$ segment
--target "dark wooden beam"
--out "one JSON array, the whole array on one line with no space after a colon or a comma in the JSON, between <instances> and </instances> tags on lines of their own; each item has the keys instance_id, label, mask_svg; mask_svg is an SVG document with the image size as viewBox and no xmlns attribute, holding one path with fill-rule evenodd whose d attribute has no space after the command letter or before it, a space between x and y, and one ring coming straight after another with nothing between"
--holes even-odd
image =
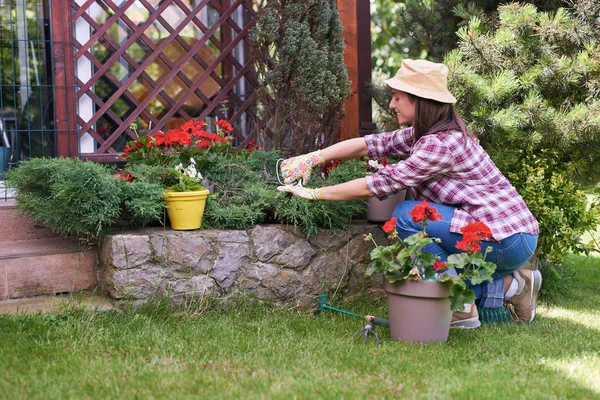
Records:
<instances>
[{"instance_id":1,"label":"dark wooden beam","mask_svg":"<svg viewBox=\"0 0 600 400\"><path fill-rule=\"evenodd\" d=\"M371 33L370 26L371 22L370 13L370 0L358 0L357 5L358 69L358 86L359 108L359 122L360 120L359 131L361 136L368 134L373 133L376 127L372 120L372 107L371 96L368 95L367 85L371 84L372 78L371 53Z\"/></svg>"},{"instance_id":2,"label":"dark wooden beam","mask_svg":"<svg viewBox=\"0 0 600 400\"><path fill-rule=\"evenodd\" d=\"M337 7L343 27L343 33L345 45L344 60L347 67L350 81L350 95L343 105L346 114L341 123L340 141L352 138L359 137L359 70L358 66L359 62L358 45L358 28L357 23L358 15L357 0L344 0L342 1L337 1Z\"/></svg>"},{"instance_id":3,"label":"dark wooden beam","mask_svg":"<svg viewBox=\"0 0 600 400\"><path fill-rule=\"evenodd\" d=\"M51 2L50 7L52 49L53 62L54 90L55 125L57 141L57 155L61 157L77 157L79 150L79 136L77 132L76 115L77 106L75 88L75 60L73 52L73 37L72 33L73 23L71 16L70 0L57 0Z\"/></svg>"}]
</instances>

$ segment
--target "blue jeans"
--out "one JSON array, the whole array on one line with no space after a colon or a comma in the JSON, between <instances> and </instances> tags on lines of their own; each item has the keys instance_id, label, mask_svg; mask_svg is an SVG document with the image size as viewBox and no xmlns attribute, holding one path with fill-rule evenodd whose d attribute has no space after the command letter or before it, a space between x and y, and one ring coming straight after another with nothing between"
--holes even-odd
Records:
<instances>
[{"instance_id":1,"label":"blue jeans","mask_svg":"<svg viewBox=\"0 0 600 400\"><path fill-rule=\"evenodd\" d=\"M497 308L502 307L504 298L504 278L524 265L533 255L537 245L538 235L523 233L516 233L499 242L493 241L482 241L481 246L483 252L488 246L493 248L486 256L486 260L494 263L498 266L493 276L493 282L487 282L477 285L473 285L467 281L467 285L474 291L476 298L476 304L488 308ZM424 250L440 257L441 261L446 261L449 255L463 252L455 247L457 241L462 240L462 234L449 232L451 220L456 208L442 204L431 203L431 207L435 207L438 214L444 218L440 221L429 222L426 228L428 236L441 239L441 243L433 243L424 247ZM412 210L415 204L421 203L413 200L399 203L392 215L397 218L397 230L399 237L403 240L422 229L421 224L413 222L408 212ZM451 276L452 271L448 271Z\"/></svg>"}]
</instances>

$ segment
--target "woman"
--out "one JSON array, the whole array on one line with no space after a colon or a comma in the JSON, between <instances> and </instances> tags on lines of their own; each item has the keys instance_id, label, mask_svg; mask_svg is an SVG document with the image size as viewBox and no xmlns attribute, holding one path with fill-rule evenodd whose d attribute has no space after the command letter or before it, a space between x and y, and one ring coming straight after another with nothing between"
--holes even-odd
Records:
<instances>
[{"instance_id":1,"label":"woman","mask_svg":"<svg viewBox=\"0 0 600 400\"><path fill-rule=\"evenodd\" d=\"M347 140L318 151L286 160L280 165L286 186L279 186L279 190L314 200L351 200L375 196L381 199L404 189L409 189L415 200L402 202L395 208L398 235L403 239L417 232L421 227L412 221L408 213L419 200L427 200L444 218L440 221L431 222L426 229L429 236L440 238L442 243L429 245L426 250L435 254L445 261L450 254L460 252L453 246L461 239L460 228L473 221L482 221L492 230L494 240L482 242L481 248L493 247L486 259L497 264L493 282L470 286L476 295L476 304L488 308L501 308L505 302L513 315L513 320L533 322L536 312L536 300L542 281L540 271L519 270L530 258L537 245L539 228L536 220L519 194L497 168L473 135L467 129L452 105L456 100L447 89L447 69L445 65L422 60L404 60L395 77L386 81L394 92L389 108L397 114L399 124L412 126L406 129ZM373 175L341 184L317 189L312 189L290 184L299 179L305 184L309 180L312 167L328 160L345 160L369 155L372 160L392 156L407 157L394 165L389 165ZM477 308L474 304L453 315L451 327L470 329L480 326Z\"/></svg>"}]
</instances>

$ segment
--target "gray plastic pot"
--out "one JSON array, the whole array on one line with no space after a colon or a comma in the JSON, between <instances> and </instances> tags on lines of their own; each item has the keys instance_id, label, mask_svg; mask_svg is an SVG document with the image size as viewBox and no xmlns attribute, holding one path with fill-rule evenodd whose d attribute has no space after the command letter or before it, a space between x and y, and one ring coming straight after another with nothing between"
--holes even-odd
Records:
<instances>
[{"instance_id":1,"label":"gray plastic pot","mask_svg":"<svg viewBox=\"0 0 600 400\"><path fill-rule=\"evenodd\" d=\"M384 288L388 296L390 330L391 338L394 340L417 343L425 343L446 342L448 337L452 315L448 298L452 282L441 283L437 282L402 280L391 284L387 279L384 283Z\"/></svg>"},{"instance_id":2,"label":"gray plastic pot","mask_svg":"<svg viewBox=\"0 0 600 400\"><path fill-rule=\"evenodd\" d=\"M390 219L395 208L401 201L404 201L406 192L407 191L403 190L391 196L390 196L383 200L380 200L375 197L371 197L367 199L367 220L374 222L384 222Z\"/></svg>"}]
</instances>

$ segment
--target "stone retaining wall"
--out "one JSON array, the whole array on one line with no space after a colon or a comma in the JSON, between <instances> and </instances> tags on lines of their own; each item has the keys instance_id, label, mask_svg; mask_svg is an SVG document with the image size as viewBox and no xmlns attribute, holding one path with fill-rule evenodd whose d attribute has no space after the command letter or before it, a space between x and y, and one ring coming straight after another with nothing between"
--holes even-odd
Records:
<instances>
[{"instance_id":1,"label":"stone retaining wall","mask_svg":"<svg viewBox=\"0 0 600 400\"><path fill-rule=\"evenodd\" d=\"M387 241L379 225L358 222L343 232L321 231L307 239L301 231L278 225L261 225L248 230L203 230L187 232L167 230L160 228L143 230L109 236L104 243L100 252L101 284L114 299L146 300L152 296L168 296L179 302L208 295L222 297L241 293L278 304L294 304L304 308L309 307L314 303L317 295L329 293L337 288L339 293L378 295L382 293L382 276L365 279L364 272L370 261L369 254L374 245L363 241L363 234L372 233L379 244Z\"/></svg>"}]
</instances>

